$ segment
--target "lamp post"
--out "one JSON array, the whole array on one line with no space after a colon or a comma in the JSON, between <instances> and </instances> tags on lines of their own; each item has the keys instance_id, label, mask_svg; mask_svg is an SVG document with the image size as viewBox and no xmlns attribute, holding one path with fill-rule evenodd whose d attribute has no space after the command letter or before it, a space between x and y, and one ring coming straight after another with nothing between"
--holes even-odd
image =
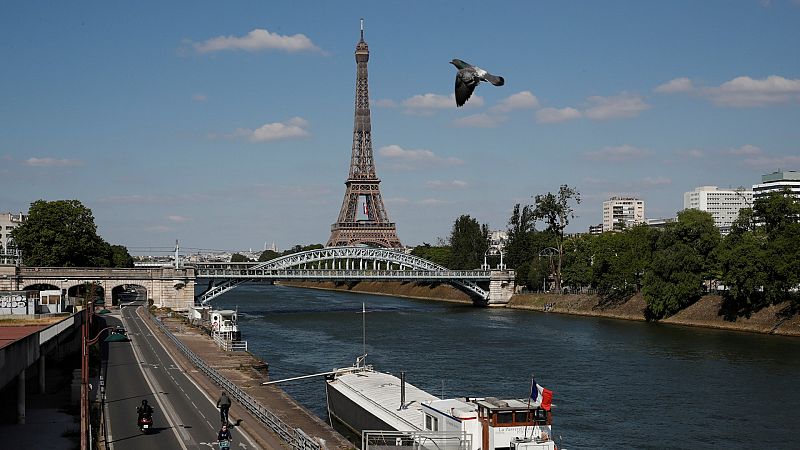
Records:
<instances>
[{"instance_id":1,"label":"lamp post","mask_svg":"<svg viewBox=\"0 0 800 450\"><path fill-rule=\"evenodd\" d=\"M552 247L546 247L538 254L539 258L545 256L549 257L549 266L551 274L554 270L553 256L558 253L558 250ZM546 291L546 283L547 275L543 275L543 291Z\"/></svg>"}]
</instances>

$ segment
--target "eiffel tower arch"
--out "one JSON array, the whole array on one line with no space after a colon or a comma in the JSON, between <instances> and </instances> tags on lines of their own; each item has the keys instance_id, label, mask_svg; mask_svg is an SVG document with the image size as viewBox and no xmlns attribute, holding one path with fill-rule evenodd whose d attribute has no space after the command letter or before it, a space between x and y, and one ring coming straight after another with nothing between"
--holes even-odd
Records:
<instances>
[{"instance_id":1,"label":"eiffel tower arch","mask_svg":"<svg viewBox=\"0 0 800 450\"><path fill-rule=\"evenodd\" d=\"M379 186L380 180L377 176L373 156L368 84L368 71L369 49L364 39L363 18L361 24L361 36L355 51L357 70L353 137L350 170L346 184L346 190L337 222L331 225L331 235L327 243L328 247L363 245L379 247L400 248L402 245L396 233L395 223L390 222L382 198Z\"/></svg>"}]
</instances>

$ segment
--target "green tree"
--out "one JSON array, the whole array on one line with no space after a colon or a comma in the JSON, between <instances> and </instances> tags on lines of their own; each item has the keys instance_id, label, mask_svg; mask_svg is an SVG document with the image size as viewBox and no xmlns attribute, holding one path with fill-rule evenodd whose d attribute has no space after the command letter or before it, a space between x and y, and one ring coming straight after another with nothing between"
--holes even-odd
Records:
<instances>
[{"instance_id":1,"label":"green tree","mask_svg":"<svg viewBox=\"0 0 800 450\"><path fill-rule=\"evenodd\" d=\"M240 253L233 253L231 256L230 262L235 263L244 262L248 262L253 261Z\"/></svg>"},{"instance_id":2,"label":"green tree","mask_svg":"<svg viewBox=\"0 0 800 450\"><path fill-rule=\"evenodd\" d=\"M264 250L259 256L258 261L261 262L266 262L281 256L280 253L270 250Z\"/></svg>"},{"instance_id":3,"label":"green tree","mask_svg":"<svg viewBox=\"0 0 800 450\"><path fill-rule=\"evenodd\" d=\"M98 235L91 210L87 208L78 200L61 200L53 201L37 200L31 204L27 219L10 233L17 247L22 251L24 263L29 266L46 266L97 267L110 265L113 253L108 244Z\"/></svg>"},{"instance_id":4,"label":"green tree","mask_svg":"<svg viewBox=\"0 0 800 450\"><path fill-rule=\"evenodd\" d=\"M411 255L420 257L445 267L449 265L452 253L450 246L432 246L426 242L421 245L417 246L411 251Z\"/></svg>"},{"instance_id":5,"label":"green tree","mask_svg":"<svg viewBox=\"0 0 800 450\"><path fill-rule=\"evenodd\" d=\"M489 245L489 235L488 224L480 225L477 220L467 215L461 215L455 222L452 229L450 237L451 257L448 267L455 270L464 269L476 269L480 267L483 262L484 257Z\"/></svg>"},{"instance_id":6,"label":"green tree","mask_svg":"<svg viewBox=\"0 0 800 450\"><path fill-rule=\"evenodd\" d=\"M535 220L542 220L546 225L546 229L553 235L558 253L557 261L554 272L556 289L557 293L561 293L562 270L564 251L564 231L572 218L574 218L574 212L571 202L580 203L580 194L576 189L565 185L561 185L557 194L548 193L544 195L536 195L532 215Z\"/></svg>"},{"instance_id":7,"label":"green tree","mask_svg":"<svg viewBox=\"0 0 800 450\"><path fill-rule=\"evenodd\" d=\"M658 319L671 315L697 301L704 292L703 285L704 280L711 277L715 266L712 255L720 240L720 233L714 225L712 214L691 208L678 213L678 221L667 225L658 237L649 270L645 273L643 291L647 307L648 318Z\"/></svg>"},{"instance_id":8,"label":"green tree","mask_svg":"<svg viewBox=\"0 0 800 450\"><path fill-rule=\"evenodd\" d=\"M129 268L134 267L134 259L129 253L126 247L121 245L110 245L111 258L111 263L112 267L123 268Z\"/></svg>"},{"instance_id":9,"label":"green tree","mask_svg":"<svg viewBox=\"0 0 800 450\"><path fill-rule=\"evenodd\" d=\"M562 273L564 285L571 287L571 291L581 291L583 287L590 286L592 279L592 260L594 236L584 235L580 235L565 241L565 249L564 266L562 269Z\"/></svg>"},{"instance_id":10,"label":"green tree","mask_svg":"<svg viewBox=\"0 0 800 450\"><path fill-rule=\"evenodd\" d=\"M781 191L773 192L766 196L756 199L753 206L753 211L756 221L764 230L766 242L765 246L766 258L768 263L765 267L768 273L766 282L763 289L766 300L773 303L785 300L794 295L790 294L800 285L800 200L787 189Z\"/></svg>"}]
</instances>

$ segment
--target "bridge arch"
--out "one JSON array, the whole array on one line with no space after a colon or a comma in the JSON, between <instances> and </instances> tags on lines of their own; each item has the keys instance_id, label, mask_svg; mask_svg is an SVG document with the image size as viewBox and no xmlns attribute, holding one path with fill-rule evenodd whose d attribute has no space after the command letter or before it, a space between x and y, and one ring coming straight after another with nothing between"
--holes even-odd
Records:
<instances>
[{"instance_id":1,"label":"bridge arch","mask_svg":"<svg viewBox=\"0 0 800 450\"><path fill-rule=\"evenodd\" d=\"M212 286L197 298L202 305L214 298L246 282L288 270L308 268L327 270L373 270L451 273L450 269L422 258L392 249L357 246L349 247L331 247L300 252L276 258L269 261L241 268L236 274L219 284ZM466 275L458 279L446 280L485 300L489 298L489 293ZM205 277L200 270L197 277ZM484 271L486 275L484 278L488 279L488 271ZM471 273L474 271L461 271L465 273ZM227 264L230 269L234 264ZM218 278L226 278L223 274Z\"/></svg>"}]
</instances>

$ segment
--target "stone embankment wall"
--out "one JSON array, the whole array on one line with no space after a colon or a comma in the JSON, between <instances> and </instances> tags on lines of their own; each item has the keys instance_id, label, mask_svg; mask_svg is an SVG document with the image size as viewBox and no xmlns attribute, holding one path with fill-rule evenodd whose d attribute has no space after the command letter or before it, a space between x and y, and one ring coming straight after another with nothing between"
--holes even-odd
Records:
<instances>
[{"instance_id":1,"label":"stone embankment wall","mask_svg":"<svg viewBox=\"0 0 800 450\"><path fill-rule=\"evenodd\" d=\"M748 317L739 317L734 321L728 320L720 313L722 298L716 295L708 295L679 313L659 322L670 324L793 336L800 336L800 316L795 314L787 316L783 314L789 306L788 302L768 307L753 313ZM641 321L645 321L644 311L646 304L641 294L637 294L627 301L621 302L603 302L600 297L589 295L515 294L506 307L520 309L558 313ZM347 283L323 282L283 282L284 285L311 288L335 290L464 303L472 304L469 295L448 284L400 282L369 282Z\"/></svg>"}]
</instances>

